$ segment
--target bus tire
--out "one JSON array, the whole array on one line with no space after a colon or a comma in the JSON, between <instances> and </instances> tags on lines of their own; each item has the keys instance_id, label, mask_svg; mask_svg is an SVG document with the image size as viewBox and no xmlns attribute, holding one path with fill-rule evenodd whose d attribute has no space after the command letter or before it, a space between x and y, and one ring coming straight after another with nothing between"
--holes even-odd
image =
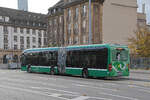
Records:
<instances>
[{"instance_id":1,"label":"bus tire","mask_svg":"<svg viewBox=\"0 0 150 100\"><path fill-rule=\"evenodd\" d=\"M82 74L83 79L84 78L88 78L88 69L83 69Z\"/></svg>"},{"instance_id":2,"label":"bus tire","mask_svg":"<svg viewBox=\"0 0 150 100\"><path fill-rule=\"evenodd\" d=\"M54 67L51 67L50 71L50 75L54 75L55 73Z\"/></svg>"},{"instance_id":3,"label":"bus tire","mask_svg":"<svg viewBox=\"0 0 150 100\"><path fill-rule=\"evenodd\" d=\"M31 66L29 64L27 70L28 73L32 73Z\"/></svg>"}]
</instances>

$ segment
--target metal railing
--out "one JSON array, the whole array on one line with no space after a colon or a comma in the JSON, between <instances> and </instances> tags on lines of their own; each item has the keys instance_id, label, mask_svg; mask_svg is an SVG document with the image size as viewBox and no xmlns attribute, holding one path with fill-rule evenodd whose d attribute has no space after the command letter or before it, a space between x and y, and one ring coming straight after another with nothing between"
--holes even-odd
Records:
<instances>
[{"instance_id":1,"label":"metal railing","mask_svg":"<svg viewBox=\"0 0 150 100\"><path fill-rule=\"evenodd\" d=\"M131 57L130 60L130 67L133 68L143 68L150 69L150 58L140 57Z\"/></svg>"}]
</instances>

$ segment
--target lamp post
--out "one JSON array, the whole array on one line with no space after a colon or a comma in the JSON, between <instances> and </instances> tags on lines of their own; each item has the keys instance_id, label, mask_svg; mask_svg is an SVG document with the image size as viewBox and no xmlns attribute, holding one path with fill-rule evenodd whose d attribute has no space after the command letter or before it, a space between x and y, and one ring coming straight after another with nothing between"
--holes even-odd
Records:
<instances>
[{"instance_id":1,"label":"lamp post","mask_svg":"<svg viewBox=\"0 0 150 100\"><path fill-rule=\"evenodd\" d=\"M92 27L91 14L91 0L89 0L89 42L88 40L89 44L92 44Z\"/></svg>"}]
</instances>

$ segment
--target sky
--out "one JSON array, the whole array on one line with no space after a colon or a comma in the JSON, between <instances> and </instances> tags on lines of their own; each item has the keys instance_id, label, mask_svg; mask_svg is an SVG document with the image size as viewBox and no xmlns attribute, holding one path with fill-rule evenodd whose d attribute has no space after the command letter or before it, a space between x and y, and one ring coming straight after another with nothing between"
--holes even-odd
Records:
<instances>
[{"instance_id":1,"label":"sky","mask_svg":"<svg viewBox=\"0 0 150 100\"><path fill-rule=\"evenodd\" d=\"M48 12L48 8L52 6L58 2L60 0L28 0L29 8L28 8L30 12L33 12L47 14ZM150 0L136 0L138 1L138 5L139 7L138 12L142 12L142 4L145 3L146 5L146 10L148 23L150 23ZM17 3L18 5L17 0L0 0L0 6L3 7L12 8L16 9L18 8Z\"/></svg>"},{"instance_id":2,"label":"sky","mask_svg":"<svg viewBox=\"0 0 150 100\"><path fill-rule=\"evenodd\" d=\"M47 14L48 12L48 8L52 6L60 0L28 0L28 7L29 5L28 10L31 12L33 12ZM18 4L17 6L18 2L17 1L19 0L0 0L0 7L4 7L17 9L18 8Z\"/></svg>"}]
</instances>

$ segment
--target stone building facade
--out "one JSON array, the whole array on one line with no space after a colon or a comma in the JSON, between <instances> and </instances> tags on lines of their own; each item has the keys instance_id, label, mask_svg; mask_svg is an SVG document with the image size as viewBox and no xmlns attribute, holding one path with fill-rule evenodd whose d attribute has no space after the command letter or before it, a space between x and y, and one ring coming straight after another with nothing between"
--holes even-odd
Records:
<instances>
[{"instance_id":1,"label":"stone building facade","mask_svg":"<svg viewBox=\"0 0 150 100\"><path fill-rule=\"evenodd\" d=\"M103 37L103 43L118 44L124 45L128 45L128 38L134 34L134 33L137 29L137 0L105 0L104 4L103 5Z\"/></svg>"},{"instance_id":2,"label":"stone building facade","mask_svg":"<svg viewBox=\"0 0 150 100\"><path fill-rule=\"evenodd\" d=\"M137 27L146 27L146 23L147 25L146 20L146 14L144 13L137 13Z\"/></svg>"},{"instance_id":3,"label":"stone building facade","mask_svg":"<svg viewBox=\"0 0 150 100\"><path fill-rule=\"evenodd\" d=\"M79 45L88 44L89 42L89 3L88 1L90 0L60 0L57 4L50 8L49 7L48 20L48 36L50 45L64 46L71 45ZM103 4L104 0L92 0L91 7L91 12L92 19L91 17L92 25L92 43L97 44L103 43L102 42L102 22Z\"/></svg>"},{"instance_id":4,"label":"stone building facade","mask_svg":"<svg viewBox=\"0 0 150 100\"><path fill-rule=\"evenodd\" d=\"M47 46L47 35L46 28L47 30L46 23L46 15L34 13L18 10L6 8L0 7L0 60L1 58L0 63L1 63L5 57L14 56L14 54L18 55L18 56L20 55L22 50L30 48L38 48Z\"/></svg>"},{"instance_id":5,"label":"stone building facade","mask_svg":"<svg viewBox=\"0 0 150 100\"><path fill-rule=\"evenodd\" d=\"M147 24L147 22L146 13L142 12L144 13L137 13L137 26L138 30L140 28L147 28L150 32L150 24Z\"/></svg>"}]
</instances>

